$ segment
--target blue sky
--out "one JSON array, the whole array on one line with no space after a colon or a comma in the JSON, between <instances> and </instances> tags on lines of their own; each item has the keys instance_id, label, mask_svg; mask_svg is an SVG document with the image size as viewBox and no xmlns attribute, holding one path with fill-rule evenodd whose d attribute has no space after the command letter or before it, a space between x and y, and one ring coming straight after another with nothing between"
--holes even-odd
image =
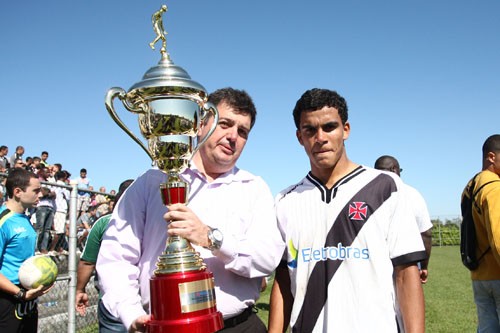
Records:
<instances>
[{"instance_id":1,"label":"blue sky","mask_svg":"<svg viewBox=\"0 0 500 333\"><path fill-rule=\"evenodd\" d=\"M159 61L159 52L150 50L148 44L154 37L150 16L165 2L170 10L163 16L169 52L173 60L209 91L228 86L248 90L258 109L257 121L239 165L263 177L275 193L302 178L309 170L308 159L296 140L291 112L296 101L305 90L315 87L334 89L347 99L352 134L346 143L349 159L371 167L378 156L388 154L398 158L403 169L402 179L423 193L432 216L451 217L459 215L459 198L466 181L481 168L481 147L487 136L500 132L500 2L491 0L479 1L265 1L195 0L145 1L83 1L4 1L0 6L0 105L2 124L0 144L9 146L11 155L18 144L26 147L26 156L39 155L44 149L50 152L49 163L59 162L76 177L83 166L96 187L117 188L122 180L140 175L150 164L147 156L110 118L104 106L104 95L109 88L119 86L127 90ZM118 107L117 112L132 130L137 130L136 116Z\"/></svg>"}]
</instances>

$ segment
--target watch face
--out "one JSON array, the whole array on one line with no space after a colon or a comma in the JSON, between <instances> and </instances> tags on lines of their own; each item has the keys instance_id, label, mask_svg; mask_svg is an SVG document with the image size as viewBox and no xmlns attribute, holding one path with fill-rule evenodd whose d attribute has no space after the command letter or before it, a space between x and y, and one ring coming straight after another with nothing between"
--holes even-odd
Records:
<instances>
[{"instance_id":1,"label":"watch face","mask_svg":"<svg viewBox=\"0 0 500 333\"><path fill-rule=\"evenodd\" d=\"M222 242L223 238L223 236L220 230L216 229L215 228L212 232L212 235L215 241Z\"/></svg>"}]
</instances>

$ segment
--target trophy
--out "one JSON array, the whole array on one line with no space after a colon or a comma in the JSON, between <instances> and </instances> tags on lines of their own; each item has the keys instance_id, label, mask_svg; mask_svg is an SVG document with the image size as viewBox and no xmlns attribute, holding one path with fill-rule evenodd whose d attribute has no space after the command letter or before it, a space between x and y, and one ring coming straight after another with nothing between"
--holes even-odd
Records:
<instances>
[{"instance_id":1,"label":"trophy","mask_svg":"<svg viewBox=\"0 0 500 333\"><path fill-rule=\"evenodd\" d=\"M213 132L218 122L218 113L216 107L207 102L208 95L204 87L191 79L186 71L173 63L166 49L166 33L163 28L162 15L168 9L164 4L152 17L154 31L157 36L149 45L153 50L156 42L162 39L161 58L158 64L147 71L140 82L133 85L128 92L121 88L114 87L108 90L105 100L106 107L113 120L123 130L145 151L159 169L168 175L168 182L160 184L160 192L164 204L187 203L189 184L181 180L180 173L188 167L191 158ZM150 279L151 322L147 324L148 332L157 333L167 332L172 333L211 333L223 328L222 315L216 308L213 274L207 270L205 263L187 240L178 236L170 236L167 240L166 248L157 261L154 276ZM147 142L147 146L123 123L115 110L113 103L114 98L119 99L127 110L138 115L139 128L142 135ZM209 115L213 115L214 119L212 126L206 136L198 140L197 133L200 125Z\"/></svg>"}]
</instances>

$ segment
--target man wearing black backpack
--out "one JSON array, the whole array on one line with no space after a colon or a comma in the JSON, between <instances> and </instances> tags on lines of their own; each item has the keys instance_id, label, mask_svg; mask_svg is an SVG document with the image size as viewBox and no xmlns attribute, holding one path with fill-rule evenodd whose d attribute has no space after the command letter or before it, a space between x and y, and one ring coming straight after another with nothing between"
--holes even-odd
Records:
<instances>
[{"instance_id":1,"label":"man wearing black backpack","mask_svg":"<svg viewBox=\"0 0 500 333\"><path fill-rule=\"evenodd\" d=\"M462 195L462 205L470 196L472 192L472 215L475 227L477 243L476 256L479 261L478 267L471 272L473 290L478 316L478 332L500 332L500 213L500 134L496 134L489 137L482 146L483 160L482 171L469 181Z\"/></svg>"}]
</instances>

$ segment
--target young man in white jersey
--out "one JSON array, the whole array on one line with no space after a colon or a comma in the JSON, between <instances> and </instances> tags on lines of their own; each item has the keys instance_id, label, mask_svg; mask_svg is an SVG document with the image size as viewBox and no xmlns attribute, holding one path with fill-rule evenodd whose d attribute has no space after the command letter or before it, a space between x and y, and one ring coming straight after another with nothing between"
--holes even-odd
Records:
<instances>
[{"instance_id":1,"label":"young man in white jersey","mask_svg":"<svg viewBox=\"0 0 500 333\"><path fill-rule=\"evenodd\" d=\"M269 333L284 332L290 324L291 332L424 332L424 299L416 262L425 259L424 247L408 202L400 193L402 182L398 177L354 163L348 159L344 144L350 134L346 101L335 92L324 89L313 89L305 92L297 102L293 114L297 129L296 135L309 158L311 170L302 181L283 190L276 198L276 209L279 226L287 246L283 260L277 270L270 303L271 307L269 325ZM404 319L405 327L398 328L395 309L397 299Z\"/></svg>"}]
</instances>

